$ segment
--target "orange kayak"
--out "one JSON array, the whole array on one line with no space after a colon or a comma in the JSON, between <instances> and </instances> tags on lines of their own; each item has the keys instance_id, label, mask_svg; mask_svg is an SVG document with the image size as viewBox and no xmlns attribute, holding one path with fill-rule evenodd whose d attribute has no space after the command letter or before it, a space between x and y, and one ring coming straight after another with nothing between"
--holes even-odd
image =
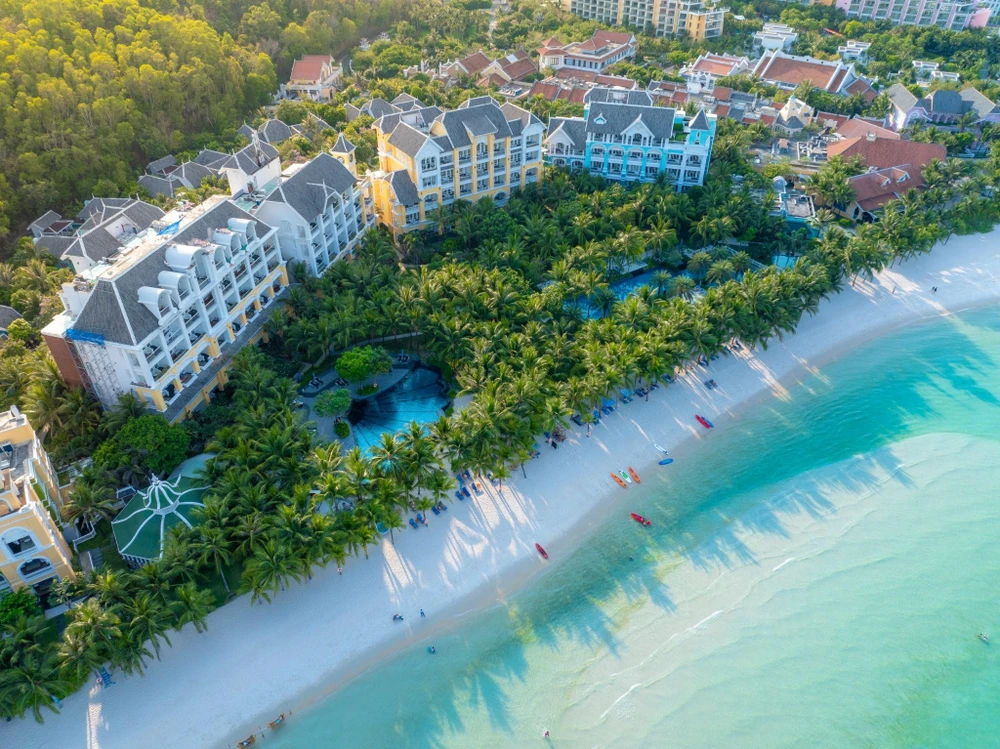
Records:
<instances>
[{"instance_id":1,"label":"orange kayak","mask_svg":"<svg viewBox=\"0 0 1000 749\"><path fill-rule=\"evenodd\" d=\"M637 484L641 483L640 479L636 471L629 465L628 470L630 475L635 482Z\"/></svg>"},{"instance_id":2,"label":"orange kayak","mask_svg":"<svg viewBox=\"0 0 1000 749\"><path fill-rule=\"evenodd\" d=\"M613 472L611 472L610 475L621 488L627 488L627 486L623 479L620 476Z\"/></svg>"}]
</instances>

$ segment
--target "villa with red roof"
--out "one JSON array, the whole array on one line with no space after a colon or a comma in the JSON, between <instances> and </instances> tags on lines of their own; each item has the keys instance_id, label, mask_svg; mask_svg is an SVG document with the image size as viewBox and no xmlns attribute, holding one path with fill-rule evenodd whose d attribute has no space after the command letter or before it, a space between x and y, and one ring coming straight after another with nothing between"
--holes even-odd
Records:
<instances>
[{"instance_id":1,"label":"villa with red roof","mask_svg":"<svg viewBox=\"0 0 1000 749\"><path fill-rule=\"evenodd\" d=\"M906 164L868 172L848 179L848 184L852 187L855 197L843 210L833 209L838 213L854 221L874 221L878 210L891 200L898 199L911 190L923 188L924 184L920 169L909 164Z\"/></svg>"},{"instance_id":2,"label":"villa with red roof","mask_svg":"<svg viewBox=\"0 0 1000 749\"><path fill-rule=\"evenodd\" d=\"M696 91L713 88L718 79L749 72L751 64L748 58L729 55L708 53L699 56L695 62L685 66L680 70L680 74L688 83L689 90Z\"/></svg>"},{"instance_id":3,"label":"villa with red roof","mask_svg":"<svg viewBox=\"0 0 1000 749\"><path fill-rule=\"evenodd\" d=\"M293 64L289 80L282 88L281 93L289 99L309 99L320 102L330 101L342 77L342 68L336 64L333 57L328 55L305 55Z\"/></svg>"},{"instance_id":4,"label":"villa with red roof","mask_svg":"<svg viewBox=\"0 0 1000 749\"><path fill-rule=\"evenodd\" d=\"M835 94L847 95L847 89L859 78L855 71L853 64L840 61L825 61L809 57L788 55L779 50L774 50L763 54L754 67L751 74L759 78L764 82L784 90L793 90L801 84L808 81L815 88Z\"/></svg>"},{"instance_id":5,"label":"villa with red roof","mask_svg":"<svg viewBox=\"0 0 1000 749\"><path fill-rule=\"evenodd\" d=\"M549 68L558 70L564 68L599 73L622 60L635 57L635 35L629 32L617 32L597 30L590 40L565 44L555 37L548 38L538 50L539 57L539 71Z\"/></svg>"}]
</instances>

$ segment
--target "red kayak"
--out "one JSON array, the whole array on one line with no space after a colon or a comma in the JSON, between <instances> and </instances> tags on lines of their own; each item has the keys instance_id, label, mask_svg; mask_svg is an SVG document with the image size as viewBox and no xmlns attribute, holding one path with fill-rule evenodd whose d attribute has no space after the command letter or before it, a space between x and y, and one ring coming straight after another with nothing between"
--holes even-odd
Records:
<instances>
[{"instance_id":1,"label":"red kayak","mask_svg":"<svg viewBox=\"0 0 1000 749\"><path fill-rule=\"evenodd\" d=\"M701 424L704 428L709 429L713 428L714 425L704 417L700 415L696 415L695 417L699 424Z\"/></svg>"},{"instance_id":2,"label":"red kayak","mask_svg":"<svg viewBox=\"0 0 1000 749\"><path fill-rule=\"evenodd\" d=\"M651 521L642 516L634 512L630 513L631 517L637 522L644 526L651 526Z\"/></svg>"},{"instance_id":3,"label":"red kayak","mask_svg":"<svg viewBox=\"0 0 1000 749\"><path fill-rule=\"evenodd\" d=\"M540 544L536 543L535 544L536 549L543 559L548 559L548 555L544 548Z\"/></svg>"}]
</instances>

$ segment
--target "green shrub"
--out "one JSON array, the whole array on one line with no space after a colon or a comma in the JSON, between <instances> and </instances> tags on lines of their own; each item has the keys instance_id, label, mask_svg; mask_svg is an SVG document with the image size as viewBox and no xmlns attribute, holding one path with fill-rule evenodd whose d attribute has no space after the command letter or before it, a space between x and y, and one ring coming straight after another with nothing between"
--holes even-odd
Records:
<instances>
[{"instance_id":1,"label":"green shrub","mask_svg":"<svg viewBox=\"0 0 1000 749\"><path fill-rule=\"evenodd\" d=\"M364 386L359 390L359 396L368 396L373 394L377 392L379 388L377 383L371 383Z\"/></svg>"},{"instance_id":2,"label":"green shrub","mask_svg":"<svg viewBox=\"0 0 1000 749\"><path fill-rule=\"evenodd\" d=\"M26 587L9 594L0 599L0 629L12 623L22 615L30 617L42 614L41 606L36 596Z\"/></svg>"},{"instance_id":3,"label":"green shrub","mask_svg":"<svg viewBox=\"0 0 1000 749\"><path fill-rule=\"evenodd\" d=\"M344 439L348 437L350 433L350 427L346 421L337 421L334 426L334 431L337 437L341 439Z\"/></svg>"},{"instance_id":4,"label":"green shrub","mask_svg":"<svg viewBox=\"0 0 1000 749\"><path fill-rule=\"evenodd\" d=\"M315 412L321 416L335 416L344 412L351 406L351 396L349 391L344 388L336 388L338 389L325 391L318 396L315 402L314 407Z\"/></svg>"}]
</instances>

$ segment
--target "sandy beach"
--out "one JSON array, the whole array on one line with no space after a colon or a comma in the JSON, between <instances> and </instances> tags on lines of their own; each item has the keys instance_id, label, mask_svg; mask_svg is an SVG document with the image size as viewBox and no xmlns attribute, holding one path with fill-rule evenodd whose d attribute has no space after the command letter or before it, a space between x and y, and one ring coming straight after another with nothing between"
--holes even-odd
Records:
<instances>
[{"instance_id":1,"label":"sandy beach","mask_svg":"<svg viewBox=\"0 0 1000 749\"><path fill-rule=\"evenodd\" d=\"M613 483L608 473L632 464L640 474L653 469L662 456L651 443L666 446L679 461L687 451L711 444L714 433L735 423L742 411L768 397L784 397L788 386L853 347L907 324L1000 301L1000 229L989 234L954 238L931 253L883 272L873 283L860 281L822 304L817 315L803 320L796 335L771 343L767 351L742 351L693 370L674 384L653 392L648 402L637 399L601 421L588 439L585 429L575 428L557 451L543 445L541 455L499 491L486 484L484 495L451 506L449 511L418 530L407 530L369 550L369 559L350 559L340 576L334 566L278 595L273 604L251 605L247 595L209 615L207 633L197 634L191 626L170 635L173 647L163 648L162 660L150 663L144 678L113 674L117 684L108 689L87 688L64 701L61 715L47 714L44 726L27 719L0 725L0 745L7 749L125 749L147 745L187 747L231 746L283 712L298 710L386 656L511 594L532 575L555 563L610 511L625 508L628 493ZM716 431L703 430L693 419L698 412L716 423ZM543 563L534 549L536 541L547 548L551 561ZM720 387L709 392L701 383L713 377ZM405 617L402 623L391 620L398 612Z\"/></svg>"}]
</instances>

